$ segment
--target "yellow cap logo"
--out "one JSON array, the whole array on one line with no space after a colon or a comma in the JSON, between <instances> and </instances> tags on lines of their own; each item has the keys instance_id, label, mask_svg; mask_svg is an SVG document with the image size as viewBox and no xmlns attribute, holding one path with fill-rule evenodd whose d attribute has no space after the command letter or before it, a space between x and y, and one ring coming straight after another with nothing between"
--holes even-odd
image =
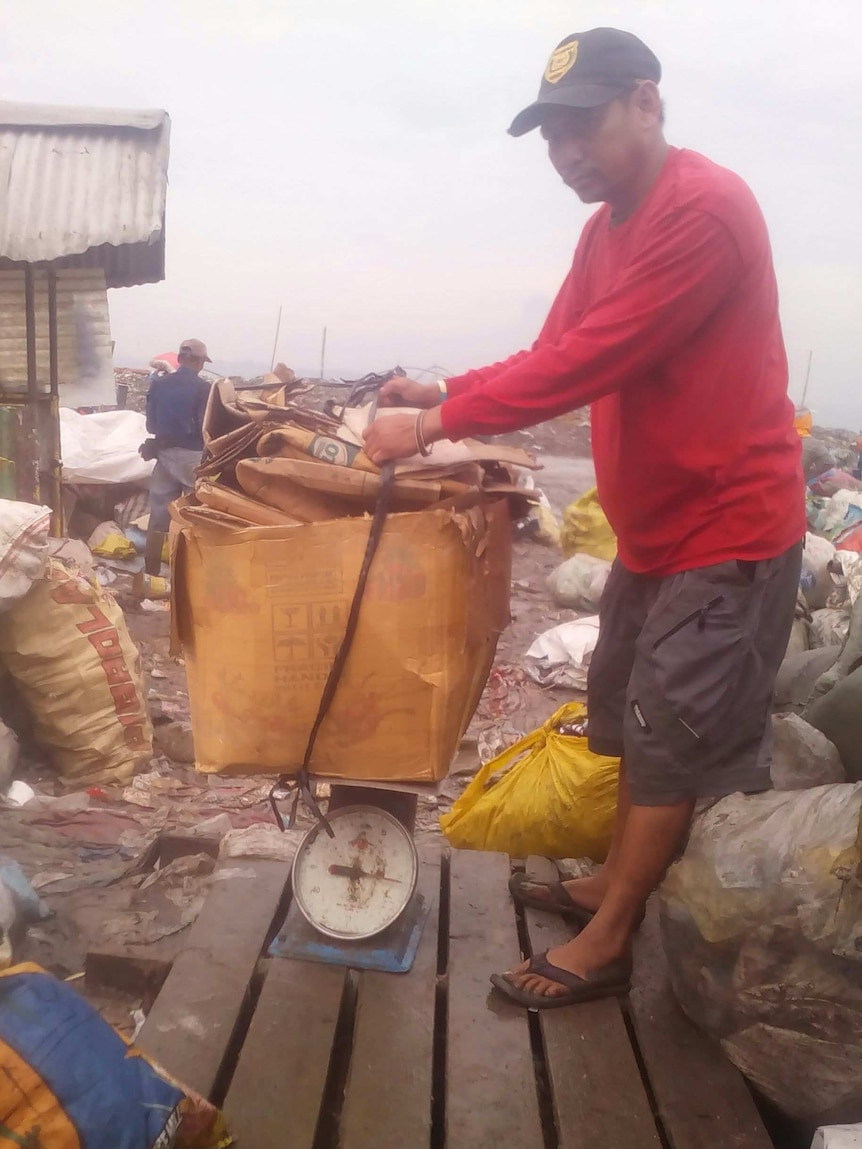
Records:
<instances>
[{"instance_id":1,"label":"yellow cap logo","mask_svg":"<svg viewBox=\"0 0 862 1149\"><path fill-rule=\"evenodd\" d=\"M546 80L551 83L556 83L571 69L577 58L579 44L578 40L572 40L563 44L555 50L549 61L544 75Z\"/></svg>"}]
</instances>

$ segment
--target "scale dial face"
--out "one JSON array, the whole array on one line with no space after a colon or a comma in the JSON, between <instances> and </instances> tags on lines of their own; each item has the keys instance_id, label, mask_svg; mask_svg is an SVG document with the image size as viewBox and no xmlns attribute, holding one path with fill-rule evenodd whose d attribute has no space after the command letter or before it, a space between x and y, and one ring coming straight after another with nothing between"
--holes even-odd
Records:
<instances>
[{"instance_id":1,"label":"scale dial face","mask_svg":"<svg viewBox=\"0 0 862 1149\"><path fill-rule=\"evenodd\" d=\"M295 855L292 871L293 896L304 917L324 935L343 940L360 940L374 936L389 927L406 908L415 889L418 876L418 858L412 836L403 824L383 809L369 806L349 806L334 810L327 818L335 836L330 838L323 825L316 825L306 834Z\"/></svg>"}]
</instances>

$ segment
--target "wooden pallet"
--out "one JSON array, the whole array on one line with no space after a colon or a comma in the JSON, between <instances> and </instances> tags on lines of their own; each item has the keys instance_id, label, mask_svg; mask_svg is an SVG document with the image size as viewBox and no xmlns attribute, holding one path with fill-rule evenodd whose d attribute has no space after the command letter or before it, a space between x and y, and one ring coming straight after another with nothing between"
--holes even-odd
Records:
<instances>
[{"instance_id":1,"label":"wooden pallet","mask_svg":"<svg viewBox=\"0 0 862 1149\"><path fill-rule=\"evenodd\" d=\"M504 855L459 852L422 858L421 882L432 909L412 972L400 976L261 957L284 915L288 868L277 862L255 862L254 898L247 878L217 882L146 1022L138 1043L170 1071L223 1106L231 1127L244 1149L769 1149L771 1145L744 1082L722 1053L684 1018L670 994L655 919L649 917L638 941L634 990L629 1001L607 1000L531 1015L494 995L487 976L569 936L559 917L538 912L516 913L507 891L510 863ZM551 878L556 872L547 861L531 858L528 870Z\"/></svg>"}]
</instances>

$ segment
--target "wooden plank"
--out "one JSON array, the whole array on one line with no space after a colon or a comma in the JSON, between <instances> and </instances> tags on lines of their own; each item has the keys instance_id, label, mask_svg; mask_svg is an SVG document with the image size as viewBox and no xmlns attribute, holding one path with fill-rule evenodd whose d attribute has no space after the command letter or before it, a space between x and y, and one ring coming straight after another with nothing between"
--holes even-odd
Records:
<instances>
[{"instance_id":1,"label":"wooden plank","mask_svg":"<svg viewBox=\"0 0 862 1149\"><path fill-rule=\"evenodd\" d=\"M558 1010L539 1012L560 1149L660 1149L660 1141L620 1006L617 999L604 999ZM528 909L526 915L532 953L538 953L566 942L573 933L561 916ZM560 875L550 861L540 858L529 858L526 870L544 882L558 880Z\"/></svg>"},{"instance_id":2,"label":"wooden plank","mask_svg":"<svg viewBox=\"0 0 862 1149\"><path fill-rule=\"evenodd\" d=\"M273 958L223 1109L230 1129L241 1145L256 1149L312 1149L329 1067L345 979L345 970L339 967Z\"/></svg>"},{"instance_id":3,"label":"wooden plank","mask_svg":"<svg viewBox=\"0 0 862 1149\"><path fill-rule=\"evenodd\" d=\"M508 892L509 862L507 855L454 851L451 858L446 1099L446 1149L499 1149L510 1146L520 1149L544 1149L527 1013L494 993L488 981L490 973L504 971L520 961L520 952L513 906Z\"/></svg>"},{"instance_id":4,"label":"wooden plank","mask_svg":"<svg viewBox=\"0 0 862 1149\"><path fill-rule=\"evenodd\" d=\"M188 936L147 1019L136 1044L185 1084L205 1096L210 1096L248 993L249 984L289 877L290 867L288 863L253 859L229 859L226 866L255 875L213 881L200 915L188 932Z\"/></svg>"},{"instance_id":5,"label":"wooden plank","mask_svg":"<svg viewBox=\"0 0 862 1149\"><path fill-rule=\"evenodd\" d=\"M673 996L659 930L657 905L653 899L635 945L635 972L631 1003L635 1030L668 1141L673 1149L772 1149L772 1144L743 1078L725 1056L718 1043L703 1035L685 1016Z\"/></svg>"},{"instance_id":6,"label":"wooden plank","mask_svg":"<svg viewBox=\"0 0 862 1149\"><path fill-rule=\"evenodd\" d=\"M352 1057L341 1127L340 1149L380 1149L388 1146L427 1149L430 1145L435 1007L437 978L438 912L440 881L440 845L421 851L420 890L431 908L412 970L406 976L367 971L361 972ZM381 1106L381 1090L385 1085L387 1102Z\"/></svg>"}]
</instances>

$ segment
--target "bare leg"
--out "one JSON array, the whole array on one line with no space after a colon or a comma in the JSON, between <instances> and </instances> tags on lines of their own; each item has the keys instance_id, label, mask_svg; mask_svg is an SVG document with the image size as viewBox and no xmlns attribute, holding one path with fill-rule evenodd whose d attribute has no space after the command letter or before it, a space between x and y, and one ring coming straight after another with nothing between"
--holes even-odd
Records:
<instances>
[{"instance_id":1,"label":"bare leg","mask_svg":"<svg viewBox=\"0 0 862 1149\"><path fill-rule=\"evenodd\" d=\"M690 822L695 801L688 800L669 806L629 806L607 883L607 890L595 917L568 943L549 952L548 959L553 965L584 977L629 954L632 935L650 894L660 883ZM515 972L512 981L528 990L551 995L565 993L564 987L532 974L524 974L526 963Z\"/></svg>"},{"instance_id":2,"label":"bare leg","mask_svg":"<svg viewBox=\"0 0 862 1149\"><path fill-rule=\"evenodd\" d=\"M162 532L150 529L147 535L145 549L145 559L144 566L145 572L151 576L159 576L162 564L162 552L166 535Z\"/></svg>"}]
</instances>

